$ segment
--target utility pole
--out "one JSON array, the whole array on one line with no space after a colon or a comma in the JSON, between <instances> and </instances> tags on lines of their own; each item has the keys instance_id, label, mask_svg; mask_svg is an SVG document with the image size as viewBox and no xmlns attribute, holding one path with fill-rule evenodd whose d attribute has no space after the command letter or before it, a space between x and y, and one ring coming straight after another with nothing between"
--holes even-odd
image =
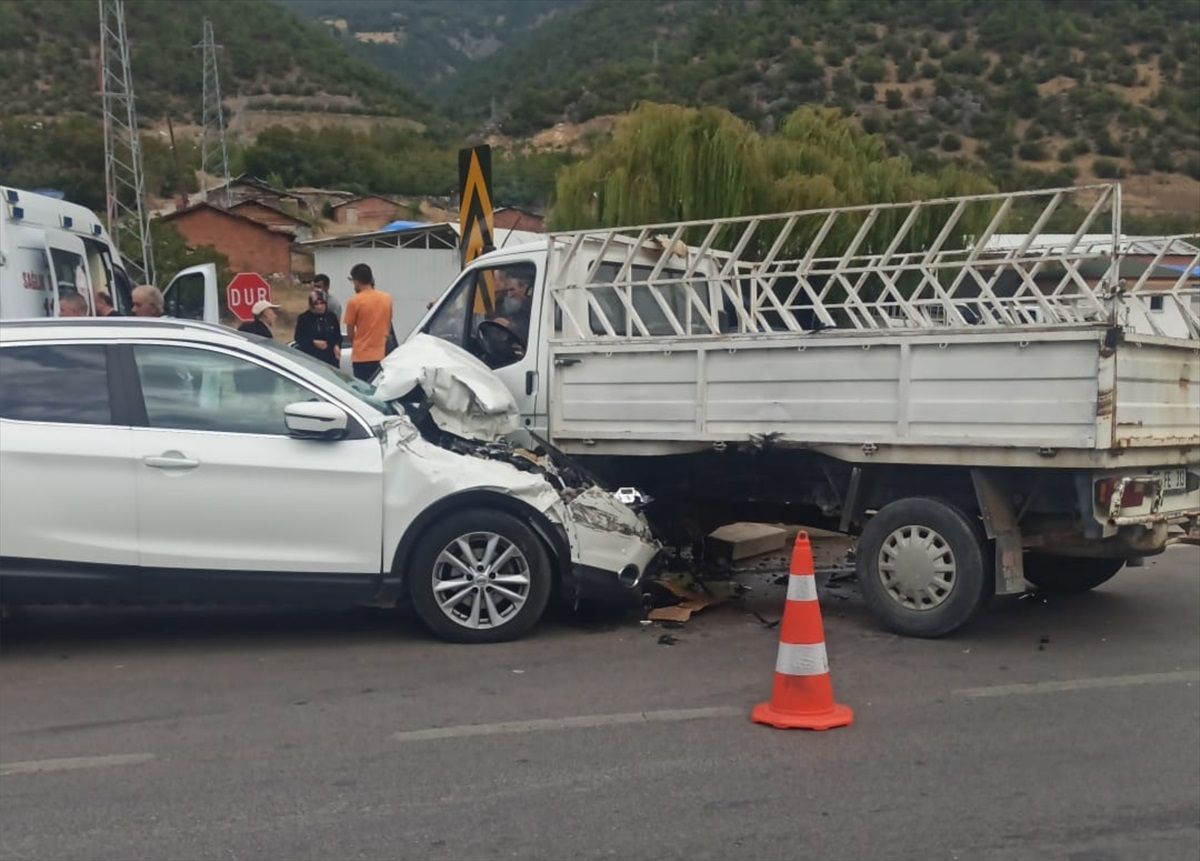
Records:
<instances>
[{"instance_id":1,"label":"utility pole","mask_svg":"<svg viewBox=\"0 0 1200 861\"><path fill-rule=\"evenodd\" d=\"M131 275L140 283L153 283L155 274L145 195L145 184L125 21L123 0L98 0L101 43L101 88L105 152L106 214L109 233L115 245L122 250L122 256Z\"/></svg>"},{"instance_id":2,"label":"utility pole","mask_svg":"<svg viewBox=\"0 0 1200 861\"><path fill-rule=\"evenodd\" d=\"M203 21L203 35L201 44L192 47L202 50L203 72L201 159L201 171L206 176L219 176L223 183L222 199L217 202L226 207L230 204L230 176L226 144L216 50L222 46L216 45L211 19L206 17Z\"/></svg>"}]
</instances>

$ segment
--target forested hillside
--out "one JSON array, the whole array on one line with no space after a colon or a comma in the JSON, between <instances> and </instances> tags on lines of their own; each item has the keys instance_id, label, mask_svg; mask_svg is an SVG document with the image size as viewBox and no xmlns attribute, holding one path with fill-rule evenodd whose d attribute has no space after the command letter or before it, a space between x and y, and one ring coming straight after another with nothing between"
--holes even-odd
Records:
<instances>
[{"instance_id":1,"label":"forested hillside","mask_svg":"<svg viewBox=\"0 0 1200 861\"><path fill-rule=\"evenodd\" d=\"M452 91L460 76L475 64L483 63L498 51L527 39L534 30L552 20L561 19L586 6L586 0L386 0L279 0L285 7L327 29L328 33L351 53L397 75L411 89L433 101Z\"/></svg>"},{"instance_id":2,"label":"forested hillside","mask_svg":"<svg viewBox=\"0 0 1200 861\"><path fill-rule=\"evenodd\" d=\"M1004 185L1152 172L1200 174L1200 4L1190 0L807 0L650 0L638 3L594 2L572 16L545 24L526 39L465 72L447 108L456 116L483 120L493 98L499 102L506 132L524 135L562 120L578 122L597 115L624 112L639 100L722 106L770 131L800 104L830 104L857 116L865 129L884 135L892 152L905 152L919 164L949 157L973 160Z\"/></svg>"}]
</instances>

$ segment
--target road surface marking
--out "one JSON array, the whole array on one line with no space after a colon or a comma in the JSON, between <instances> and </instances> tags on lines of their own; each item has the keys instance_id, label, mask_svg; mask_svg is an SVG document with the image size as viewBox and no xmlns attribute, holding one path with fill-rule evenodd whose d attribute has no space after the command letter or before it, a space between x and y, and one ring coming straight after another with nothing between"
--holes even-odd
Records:
<instances>
[{"instance_id":1,"label":"road surface marking","mask_svg":"<svg viewBox=\"0 0 1200 861\"><path fill-rule=\"evenodd\" d=\"M1165 684L1183 682L1200 682L1200 671L1194 670L1079 679L961 689L953 693L968 698L980 698L1121 687L1151 684Z\"/></svg>"},{"instance_id":2,"label":"road surface marking","mask_svg":"<svg viewBox=\"0 0 1200 861\"><path fill-rule=\"evenodd\" d=\"M401 742L434 740L478 736L527 733L543 731L602 727L648 723L676 722L721 717L744 715L746 709L738 707L709 707L703 708L576 716L473 725L464 725L395 732L391 738Z\"/></svg>"},{"instance_id":3,"label":"road surface marking","mask_svg":"<svg viewBox=\"0 0 1200 861\"><path fill-rule=\"evenodd\" d=\"M0 763L0 776L96 768L113 766L141 764L155 759L155 755L148 753L78 757L38 760L20 762Z\"/></svg>"}]
</instances>

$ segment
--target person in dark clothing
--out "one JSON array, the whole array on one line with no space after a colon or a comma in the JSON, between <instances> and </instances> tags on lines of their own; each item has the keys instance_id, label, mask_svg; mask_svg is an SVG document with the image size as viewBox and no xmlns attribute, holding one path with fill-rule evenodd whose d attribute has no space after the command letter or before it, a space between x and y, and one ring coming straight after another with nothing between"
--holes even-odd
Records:
<instances>
[{"instance_id":1,"label":"person in dark clothing","mask_svg":"<svg viewBox=\"0 0 1200 861\"><path fill-rule=\"evenodd\" d=\"M327 310L335 314L340 320L342 316L342 306L340 302L332 292L330 279L328 275L322 274L318 274L314 276L312 283L313 289L320 290L326 294Z\"/></svg>"},{"instance_id":2,"label":"person in dark clothing","mask_svg":"<svg viewBox=\"0 0 1200 861\"><path fill-rule=\"evenodd\" d=\"M270 327L275 321L276 317L275 312L280 306L263 299L255 303L251 310L254 318L252 321L244 323L238 327L238 331L256 335L269 339L274 338Z\"/></svg>"},{"instance_id":3,"label":"person in dark clothing","mask_svg":"<svg viewBox=\"0 0 1200 861\"><path fill-rule=\"evenodd\" d=\"M120 312L116 310L108 293L100 291L95 294L95 300L96 316L101 317L105 317L120 316Z\"/></svg>"},{"instance_id":4,"label":"person in dark clothing","mask_svg":"<svg viewBox=\"0 0 1200 861\"><path fill-rule=\"evenodd\" d=\"M294 339L297 349L338 368L341 354L341 330L337 315L328 309L326 292L318 289L310 292L308 299L308 310L299 315L296 324Z\"/></svg>"}]
</instances>

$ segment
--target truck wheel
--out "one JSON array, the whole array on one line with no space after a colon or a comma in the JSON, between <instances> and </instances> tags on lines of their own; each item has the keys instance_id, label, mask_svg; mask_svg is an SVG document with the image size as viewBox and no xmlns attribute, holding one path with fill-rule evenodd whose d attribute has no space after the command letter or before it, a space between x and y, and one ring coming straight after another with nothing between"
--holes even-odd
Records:
<instances>
[{"instance_id":1,"label":"truck wheel","mask_svg":"<svg viewBox=\"0 0 1200 861\"><path fill-rule=\"evenodd\" d=\"M1061 594L1077 594L1093 589L1114 577L1126 563L1125 558L1089 558L1027 553L1024 558L1024 577L1042 592Z\"/></svg>"},{"instance_id":2,"label":"truck wheel","mask_svg":"<svg viewBox=\"0 0 1200 861\"><path fill-rule=\"evenodd\" d=\"M857 578L867 607L882 625L905 636L937 637L950 633L971 620L986 604L994 593L993 568L986 538L978 524L954 506L933 498L908 498L888 504L868 521L857 544Z\"/></svg>"},{"instance_id":3,"label":"truck wheel","mask_svg":"<svg viewBox=\"0 0 1200 861\"><path fill-rule=\"evenodd\" d=\"M550 596L552 584L551 564L546 548L527 524L508 513L487 509L468 509L440 518L422 538L414 552L406 577L414 609L424 625L440 638L465 643L491 643L515 639L527 633L542 617Z\"/></svg>"}]
</instances>

